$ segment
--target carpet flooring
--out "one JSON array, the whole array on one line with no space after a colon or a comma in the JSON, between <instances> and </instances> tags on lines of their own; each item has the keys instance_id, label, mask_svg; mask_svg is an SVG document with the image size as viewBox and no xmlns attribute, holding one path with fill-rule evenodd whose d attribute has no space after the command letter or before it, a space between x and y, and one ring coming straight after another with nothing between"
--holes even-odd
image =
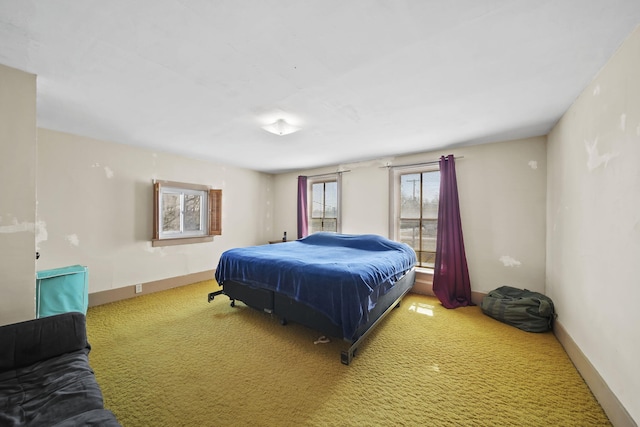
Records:
<instances>
[{"instance_id":1,"label":"carpet flooring","mask_svg":"<svg viewBox=\"0 0 640 427\"><path fill-rule=\"evenodd\" d=\"M342 339L314 345L320 334L297 324L280 325L279 319L237 303L233 308L223 295L208 304L207 293L219 289L215 282L209 281L91 308L87 312L87 328L92 350L89 357L104 395L106 407L113 411L123 426L548 426L608 426L610 422L552 333L535 334L521 331L483 315L478 306L447 310L434 298L410 293L364 342L349 367L340 363L340 351L349 347Z\"/></svg>"}]
</instances>

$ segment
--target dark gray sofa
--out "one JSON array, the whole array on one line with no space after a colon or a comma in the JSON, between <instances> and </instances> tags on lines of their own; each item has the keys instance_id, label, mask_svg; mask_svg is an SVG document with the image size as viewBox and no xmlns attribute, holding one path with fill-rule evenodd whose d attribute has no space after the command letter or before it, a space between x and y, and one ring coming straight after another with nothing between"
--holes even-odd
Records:
<instances>
[{"instance_id":1,"label":"dark gray sofa","mask_svg":"<svg viewBox=\"0 0 640 427\"><path fill-rule=\"evenodd\" d=\"M81 313L66 313L0 327L0 427L25 426L120 426L114 414L104 408L102 393L89 364L88 355L91 347L87 341L85 316Z\"/></svg>"}]
</instances>

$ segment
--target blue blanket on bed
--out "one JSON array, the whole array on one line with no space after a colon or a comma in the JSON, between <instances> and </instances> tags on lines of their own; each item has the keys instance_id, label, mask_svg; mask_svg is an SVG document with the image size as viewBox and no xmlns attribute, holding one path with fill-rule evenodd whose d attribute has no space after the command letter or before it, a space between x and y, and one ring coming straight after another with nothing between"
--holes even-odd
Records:
<instances>
[{"instance_id":1,"label":"blue blanket on bed","mask_svg":"<svg viewBox=\"0 0 640 427\"><path fill-rule=\"evenodd\" d=\"M415 251L406 244L396 242L377 235L349 235L321 232L296 241L278 244L231 249L222 254L215 275L216 279L220 285L229 280L245 283L257 287L273 290L308 305L325 314L337 325L341 325L345 338L351 338L359 326L367 322L370 309L374 307L378 297L385 294L405 272L413 267L416 261Z\"/></svg>"}]
</instances>

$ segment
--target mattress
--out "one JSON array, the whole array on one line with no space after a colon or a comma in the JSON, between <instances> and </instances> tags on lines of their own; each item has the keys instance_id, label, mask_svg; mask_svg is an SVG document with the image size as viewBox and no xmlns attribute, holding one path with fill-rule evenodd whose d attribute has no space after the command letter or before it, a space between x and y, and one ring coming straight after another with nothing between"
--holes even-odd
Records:
<instances>
[{"instance_id":1,"label":"mattress","mask_svg":"<svg viewBox=\"0 0 640 427\"><path fill-rule=\"evenodd\" d=\"M264 245L231 249L221 255L215 276L219 284L224 286L224 281L235 281L257 288L267 289L280 293L317 310L329 317L335 324L342 326L344 336L349 336L361 325L368 321L369 312L375 305L378 298L386 294L403 275L415 265L416 257L414 250L407 245L374 234L354 235L320 232L295 241L272 245Z\"/></svg>"}]
</instances>

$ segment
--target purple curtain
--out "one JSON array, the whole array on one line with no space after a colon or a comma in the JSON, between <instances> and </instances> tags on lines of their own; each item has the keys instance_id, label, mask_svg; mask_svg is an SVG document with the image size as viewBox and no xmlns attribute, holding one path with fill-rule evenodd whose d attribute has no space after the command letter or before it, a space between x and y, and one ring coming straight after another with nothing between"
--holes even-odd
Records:
<instances>
[{"instance_id":1,"label":"purple curtain","mask_svg":"<svg viewBox=\"0 0 640 427\"><path fill-rule=\"evenodd\" d=\"M298 239L308 236L308 227L307 204L307 176L298 176L298 192L297 205Z\"/></svg>"},{"instance_id":2,"label":"purple curtain","mask_svg":"<svg viewBox=\"0 0 640 427\"><path fill-rule=\"evenodd\" d=\"M453 154L448 156L440 158L440 186L436 254L433 284L433 291L445 308L454 308L472 305L470 282L464 246L460 214L454 158Z\"/></svg>"}]
</instances>

